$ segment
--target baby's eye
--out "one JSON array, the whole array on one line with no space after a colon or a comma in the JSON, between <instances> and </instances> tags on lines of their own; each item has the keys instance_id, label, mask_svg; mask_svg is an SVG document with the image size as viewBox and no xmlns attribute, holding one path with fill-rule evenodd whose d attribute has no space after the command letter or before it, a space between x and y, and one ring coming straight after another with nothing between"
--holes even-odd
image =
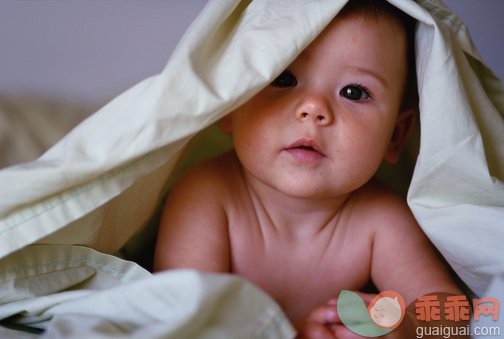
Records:
<instances>
[{"instance_id":1,"label":"baby's eye","mask_svg":"<svg viewBox=\"0 0 504 339\"><path fill-rule=\"evenodd\" d=\"M297 85L297 80L295 76L289 70L285 70L271 83L273 86L283 88L289 87L293 87Z\"/></svg>"},{"instance_id":2,"label":"baby's eye","mask_svg":"<svg viewBox=\"0 0 504 339\"><path fill-rule=\"evenodd\" d=\"M350 100L357 101L361 101L366 100L371 98L371 97L368 90L364 87L360 85L347 85L349 86L345 86L340 92L340 95Z\"/></svg>"}]
</instances>

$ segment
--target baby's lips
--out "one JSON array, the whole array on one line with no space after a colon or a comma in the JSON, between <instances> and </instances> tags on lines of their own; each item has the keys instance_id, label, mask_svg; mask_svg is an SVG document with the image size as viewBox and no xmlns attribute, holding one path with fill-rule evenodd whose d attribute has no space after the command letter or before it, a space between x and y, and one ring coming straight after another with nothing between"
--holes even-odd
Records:
<instances>
[{"instance_id":1,"label":"baby's lips","mask_svg":"<svg viewBox=\"0 0 504 339\"><path fill-rule=\"evenodd\" d=\"M310 148L319 153L325 156L324 152L323 152L321 147L317 141L310 138L301 138L292 143L289 147L288 145L287 149L306 148Z\"/></svg>"}]
</instances>

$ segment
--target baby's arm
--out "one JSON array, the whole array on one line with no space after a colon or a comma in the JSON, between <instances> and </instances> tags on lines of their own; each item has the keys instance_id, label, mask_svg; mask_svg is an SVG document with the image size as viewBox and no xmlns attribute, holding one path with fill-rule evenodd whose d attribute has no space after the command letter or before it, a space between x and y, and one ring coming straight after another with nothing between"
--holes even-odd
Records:
<instances>
[{"instance_id":1,"label":"baby's arm","mask_svg":"<svg viewBox=\"0 0 504 339\"><path fill-rule=\"evenodd\" d=\"M371 276L379 291L390 290L398 292L403 296L407 307L405 316L401 325L397 330L390 333L389 337L413 337L417 326L467 326L466 322L448 322L442 313L440 322L427 322L419 323L416 319L416 313L415 302L417 298L431 293L438 297L441 307L447 295L462 295L463 293L457 285L448 269L427 237L420 228L405 202L390 194L386 194L381 200L381 210L373 216L381 221L373 236L373 244ZM400 332L408 334L400 336Z\"/></svg>"},{"instance_id":2,"label":"baby's arm","mask_svg":"<svg viewBox=\"0 0 504 339\"><path fill-rule=\"evenodd\" d=\"M220 199L223 195L222 179L220 178L218 164L214 162L207 162L192 169L182 177L172 190L163 210L156 246L154 262L154 270L158 271L173 268L190 268L212 272L229 272L229 247L227 225L227 219Z\"/></svg>"},{"instance_id":3,"label":"baby's arm","mask_svg":"<svg viewBox=\"0 0 504 339\"><path fill-rule=\"evenodd\" d=\"M373 281L379 290L393 290L401 293L407 305L414 301L418 297L429 293L440 292L458 294L462 293L450 274L447 268L429 240L420 228L406 204L398 198L390 194L381 198L381 210L373 215L380 221L379 225L374 229L371 275Z\"/></svg>"},{"instance_id":4,"label":"baby's arm","mask_svg":"<svg viewBox=\"0 0 504 339\"><path fill-rule=\"evenodd\" d=\"M399 292L405 300L407 307L405 317L399 328L387 334L384 338L408 338L416 336L416 326L456 326L465 327L467 322L450 322L445 320L441 311L441 320L437 322L420 322L416 320L415 299L426 294L437 295L440 305L443 305L447 296L463 294L454 281L447 268L437 254L431 243L419 227L406 204L395 196L387 193L373 196L380 202L368 201L361 206L366 206L365 210L360 210L360 215L367 214L367 219L362 220L362 224L377 225L373 231L371 278L380 291L390 290ZM312 310L305 319L295 324L299 334L299 338L361 338L349 330L340 322L336 309L336 298ZM359 293L367 306L376 295Z\"/></svg>"}]
</instances>

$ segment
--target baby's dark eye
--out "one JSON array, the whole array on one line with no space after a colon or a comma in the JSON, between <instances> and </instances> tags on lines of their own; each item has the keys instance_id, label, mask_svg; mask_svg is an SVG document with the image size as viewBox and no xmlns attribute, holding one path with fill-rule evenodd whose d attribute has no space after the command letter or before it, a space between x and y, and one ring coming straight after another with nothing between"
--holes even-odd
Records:
<instances>
[{"instance_id":1,"label":"baby's dark eye","mask_svg":"<svg viewBox=\"0 0 504 339\"><path fill-rule=\"evenodd\" d=\"M350 100L356 101L360 101L368 99L371 97L367 89L366 90L363 86L357 85L347 85L349 86L345 86L340 92L340 95Z\"/></svg>"},{"instance_id":2,"label":"baby's dark eye","mask_svg":"<svg viewBox=\"0 0 504 339\"><path fill-rule=\"evenodd\" d=\"M283 88L289 87L293 87L297 85L297 80L295 76L290 71L286 70L285 70L271 83L273 86Z\"/></svg>"}]
</instances>

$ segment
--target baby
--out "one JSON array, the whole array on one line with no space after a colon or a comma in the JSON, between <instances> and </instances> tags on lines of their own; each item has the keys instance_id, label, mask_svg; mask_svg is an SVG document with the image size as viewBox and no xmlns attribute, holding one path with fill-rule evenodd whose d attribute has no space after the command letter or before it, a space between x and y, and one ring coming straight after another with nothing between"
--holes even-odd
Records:
<instances>
[{"instance_id":1,"label":"baby","mask_svg":"<svg viewBox=\"0 0 504 339\"><path fill-rule=\"evenodd\" d=\"M164 209L155 254L155 269L190 268L206 271L238 274L259 286L276 300L299 330L300 335L336 337L352 333L340 323L333 300L342 289L361 291L371 282L379 290L398 291L410 306L418 296L434 293L462 294L429 241L420 229L405 202L373 178L382 160L396 163L417 115L415 96L411 94L415 88L411 19L384 1L370 0L354 0L349 2L323 32L268 86L221 121L222 130L232 134L235 151L204 162L188 171L173 189ZM416 310L409 307L402 326L389 334L406 337Z\"/></svg>"}]
</instances>

